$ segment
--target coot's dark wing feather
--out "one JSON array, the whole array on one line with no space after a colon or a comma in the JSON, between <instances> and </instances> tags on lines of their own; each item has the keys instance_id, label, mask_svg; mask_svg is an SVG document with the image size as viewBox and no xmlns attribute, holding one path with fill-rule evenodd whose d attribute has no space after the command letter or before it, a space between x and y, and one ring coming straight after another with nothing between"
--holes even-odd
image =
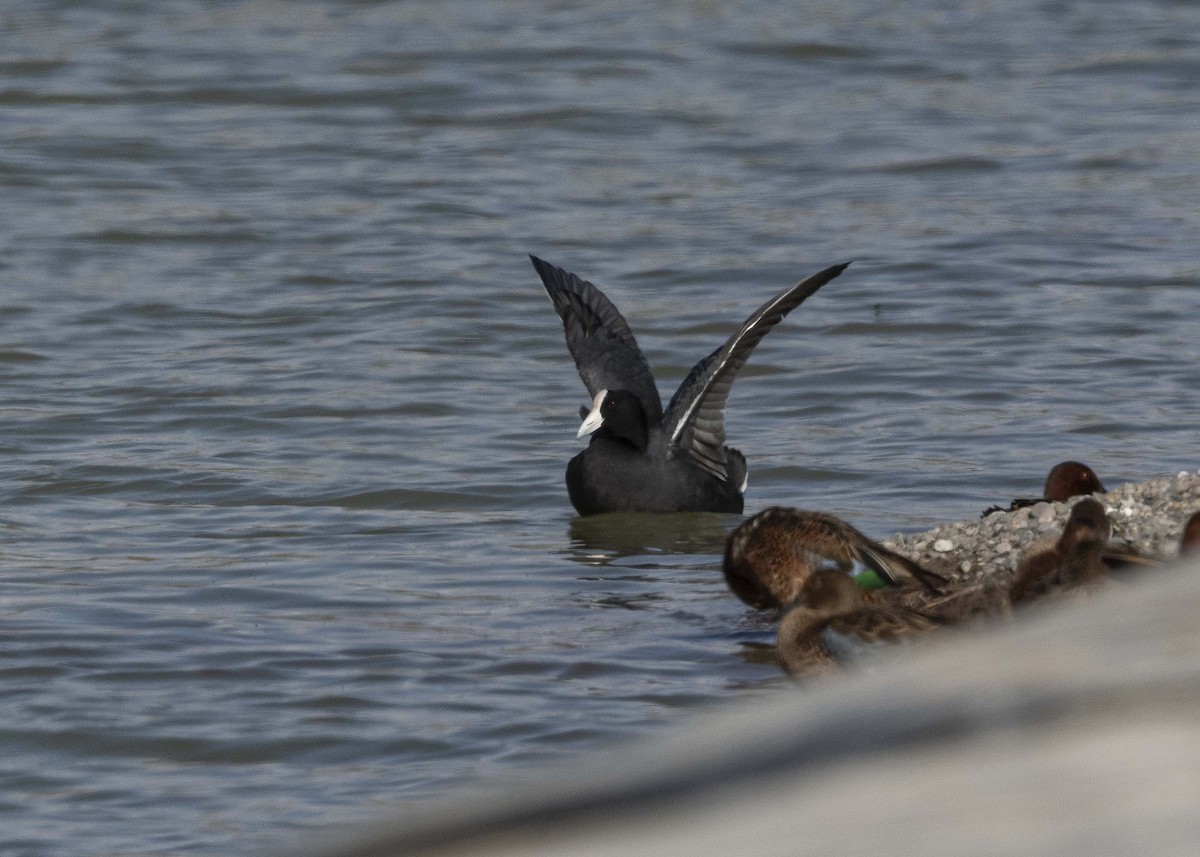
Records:
<instances>
[{"instance_id":1,"label":"coot's dark wing feather","mask_svg":"<svg viewBox=\"0 0 1200 857\"><path fill-rule=\"evenodd\" d=\"M673 395L665 412L664 422L672 440L679 447L685 449L706 470L722 479L727 479L726 457L722 415L718 413L718 424L716 428L719 439L715 445L698 445L693 442L697 428L696 422L683 426L675 423L681 413L701 395L701 388L713 365L720 357L726 346L721 346L695 364ZM712 427L706 424L699 428L711 432ZM700 418L698 412L694 418Z\"/></svg>"},{"instance_id":2,"label":"coot's dark wing feather","mask_svg":"<svg viewBox=\"0 0 1200 857\"><path fill-rule=\"evenodd\" d=\"M593 398L600 390L625 389L634 394L641 403L650 425L657 423L662 417L662 404L650 368L627 323L609 299L595 286L573 274L531 255L531 260L562 321L567 343L583 382Z\"/></svg>"},{"instance_id":3,"label":"coot's dark wing feather","mask_svg":"<svg viewBox=\"0 0 1200 857\"><path fill-rule=\"evenodd\" d=\"M777 295L757 310L725 344L695 365L671 400L663 421L671 442L691 455L700 466L720 479L727 479L724 424L724 410L732 383L753 350L765 335L791 311L825 284L839 275L851 263L847 262L827 268Z\"/></svg>"}]
</instances>

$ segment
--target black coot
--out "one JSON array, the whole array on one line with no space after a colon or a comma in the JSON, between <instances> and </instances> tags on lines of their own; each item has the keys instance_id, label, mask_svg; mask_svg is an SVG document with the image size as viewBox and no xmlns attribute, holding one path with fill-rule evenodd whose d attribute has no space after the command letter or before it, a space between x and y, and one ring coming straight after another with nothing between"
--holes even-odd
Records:
<instances>
[{"instance_id":1,"label":"black coot","mask_svg":"<svg viewBox=\"0 0 1200 857\"><path fill-rule=\"evenodd\" d=\"M695 365L679 387L664 413L651 370L624 318L599 288L534 256L530 257L563 323L567 344L592 400L592 411L586 412L578 436L593 434L589 446L571 460L565 473L570 501L581 515L618 511L657 512L697 511L741 513L747 474L745 458L740 452L724 445L723 411L732 382L758 342L793 309L846 268L849 262L830 267L783 291L759 308L723 345Z\"/></svg>"}]
</instances>

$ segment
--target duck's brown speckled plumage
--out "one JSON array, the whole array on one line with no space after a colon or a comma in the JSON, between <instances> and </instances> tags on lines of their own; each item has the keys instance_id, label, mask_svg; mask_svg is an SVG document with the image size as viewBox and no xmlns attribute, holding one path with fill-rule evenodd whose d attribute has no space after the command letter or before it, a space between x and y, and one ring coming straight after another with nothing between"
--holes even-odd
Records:
<instances>
[{"instance_id":1,"label":"duck's brown speckled plumage","mask_svg":"<svg viewBox=\"0 0 1200 857\"><path fill-rule=\"evenodd\" d=\"M730 534L726 542L723 570L730 588L742 600L755 608L778 608L794 602L809 576L819 567L832 565L846 572L856 563L872 568L893 585L919 585L933 591L943 582L942 578L912 560L884 547L834 515L783 507L769 507L746 520Z\"/></svg>"},{"instance_id":2,"label":"duck's brown speckled plumage","mask_svg":"<svg viewBox=\"0 0 1200 857\"><path fill-rule=\"evenodd\" d=\"M850 657L850 650L866 651L877 644L897 643L919 636L938 627L941 623L928 615L899 606L860 589L851 578L840 572L821 569L811 573L801 588L799 599L782 618L778 629L777 656L780 664L789 675L799 678L813 677L835 671Z\"/></svg>"},{"instance_id":3,"label":"duck's brown speckled plumage","mask_svg":"<svg viewBox=\"0 0 1200 857\"><path fill-rule=\"evenodd\" d=\"M1022 561L1016 572L1010 592L1010 598L1014 604L1037 596L1090 584L1105 579L1108 569L1103 558L1103 552L1111 531L1111 527L1102 504L1094 499L1087 498L1077 503L1072 509L1061 536L1052 547L1031 552Z\"/></svg>"},{"instance_id":4,"label":"duck's brown speckled plumage","mask_svg":"<svg viewBox=\"0 0 1200 857\"><path fill-rule=\"evenodd\" d=\"M1190 516L1183 528L1180 541L1180 554L1186 554L1200 552L1200 511Z\"/></svg>"},{"instance_id":5,"label":"duck's brown speckled plumage","mask_svg":"<svg viewBox=\"0 0 1200 857\"><path fill-rule=\"evenodd\" d=\"M961 583L948 587L945 593L910 605L932 618L947 624L980 623L1009 618L1011 614L1008 580L997 576L989 575L970 583Z\"/></svg>"}]
</instances>

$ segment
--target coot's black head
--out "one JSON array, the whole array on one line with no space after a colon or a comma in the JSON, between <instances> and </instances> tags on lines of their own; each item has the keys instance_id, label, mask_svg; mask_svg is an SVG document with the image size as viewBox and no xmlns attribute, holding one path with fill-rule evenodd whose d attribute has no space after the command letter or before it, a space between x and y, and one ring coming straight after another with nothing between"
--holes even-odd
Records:
<instances>
[{"instance_id":1,"label":"coot's black head","mask_svg":"<svg viewBox=\"0 0 1200 857\"><path fill-rule=\"evenodd\" d=\"M644 411L637 397L627 390L601 390L595 397L591 411L585 417L576 436L581 438L594 432L597 436L621 441L629 444L639 450L645 450L648 442L648 427Z\"/></svg>"}]
</instances>

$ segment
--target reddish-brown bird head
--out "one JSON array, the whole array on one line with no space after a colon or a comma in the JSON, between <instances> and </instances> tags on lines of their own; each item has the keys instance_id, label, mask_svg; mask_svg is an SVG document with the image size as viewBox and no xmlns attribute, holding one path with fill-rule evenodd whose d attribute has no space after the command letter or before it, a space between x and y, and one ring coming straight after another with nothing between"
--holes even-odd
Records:
<instances>
[{"instance_id":1,"label":"reddish-brown bird head","mask_svg":"<svg viewBox=\"0 0 1200 857\"><path fill-rule=\"evenodd\" d=\"M1089 466L1077 461L1064 461L1054 466L1049 473L1044 489L1043 496L1045 500L1053 502L1064 502L1071 497L1106 492L1097 475Z\"/></svg>"}]
</instances>

